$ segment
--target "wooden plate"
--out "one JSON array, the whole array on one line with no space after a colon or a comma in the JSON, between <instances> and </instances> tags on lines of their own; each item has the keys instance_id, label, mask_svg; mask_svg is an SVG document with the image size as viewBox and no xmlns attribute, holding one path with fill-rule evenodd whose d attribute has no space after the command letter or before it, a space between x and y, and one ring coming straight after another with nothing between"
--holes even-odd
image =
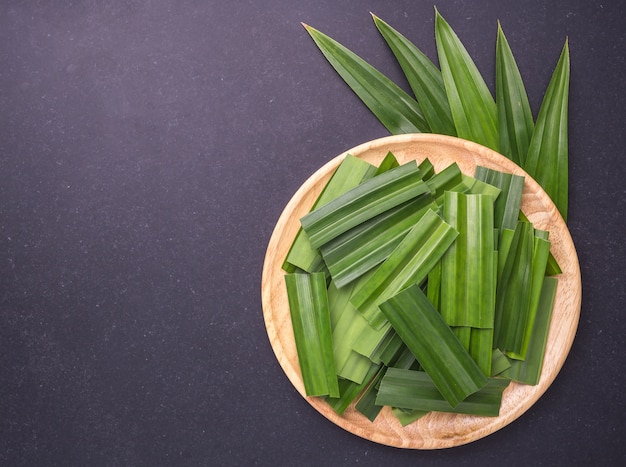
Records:
<instances>
[{"instance_id":1,"label":"wooden plate","mask_svg":"<svg viewBox=\"0 0 626 467\"><path fill-rule=\"evenodd\" d=\"M302 396L318 411L335 424L354 434L378 443L402 448L433 449L452 447L475 441L496 431L518 418L536 402L552 383L563 365L571 347L579 320L582 293L578 259L570 234L556 207L539 185L515 164L501 155L480 145L457 138L428 134L417 134L386 137L363 144L338 156L322 167L305 182L286 206L271 236L264 263L262 281L262 299L264 318L269 339L278 360L289 379ZM499 417L486 417L438 413L432 413L403 428L386 406L373 423L360 414L351 406L339 417L323 399L315 397L306 397L298 362L281 266L300 225L298 220L308 212L331 174L348 153L375 164L379 163L389 150L394 153L400 163L415 159L419 162L428 157L438 172L455 161L465 174L472 175L477 165L526 176L521 208L536 228L550 231L551 249L563 272L560 276L541 378L538 385L532 386L513 383L505 390Z\"/></svg>"}]
</instances>

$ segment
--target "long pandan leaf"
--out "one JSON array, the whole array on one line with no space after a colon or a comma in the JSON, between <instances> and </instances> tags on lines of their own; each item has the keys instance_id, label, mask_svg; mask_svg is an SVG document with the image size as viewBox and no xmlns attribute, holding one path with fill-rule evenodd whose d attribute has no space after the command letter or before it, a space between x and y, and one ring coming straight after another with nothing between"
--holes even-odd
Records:
<instances>
[{"instance_id":1,"label":"long pandan leaf","mask_svg":"<svg viewBox=\"0 0 626 467\"><path fill-rule=\"evenodd\" d=\"M570 69L569 49L567 39L547 89L538 115L531 141L524 168L544 189L554 202L561 214L564 220L567 220L568 198L568 101Z\"/></svg>"},{"instance_id":2,"label":"long pandan leaf","mask_svg":"<svg viewBox=\"0 0 626 467\"><path fill-rule=\"evenodd\" d=\"M372 15L376 26L394 54L399 63L433 133L456 136L456 132L442 77L441 71L433 64L431 60L403 35L376 16Z\"/></svg>"},{"instance_id":3,"label":"long pandan leaf","mask_svg":"<svg viewBox=\"0 0 626 467\"><path fill-rule=\"evenodd\" d=\"M302 24L330 63L350 87L389 131L393 134L424 132L431 132L430 128L424 117L419 103L388 78L351 51L333 39L308 25Z\"/></svg>"},{"instance_id":4,"label":"long pandan leaf","mask_svg":"<svg viewBox=\"0 0 626 467\"><path fill-rule=\"evenodd\" d=\"M495 101L474 62L456 34L440 14L436 10L435 30L436 42L440 65L447 95L458 136L481 144L497 151L499 147L499 141L497 123L497 113Z\"/></svg>"},{"instance_id":5,"label":"long pandan leaf","mask_svg":"<svg viewBox=\"0 0 626 467\"><path fill-rule=\"evenodd\" d=\"M496 96L500 152L523 168L534 127L533 117L525 88L518 68L507 40L499 22L496 45Z\"/></svg>"}]
</instances>

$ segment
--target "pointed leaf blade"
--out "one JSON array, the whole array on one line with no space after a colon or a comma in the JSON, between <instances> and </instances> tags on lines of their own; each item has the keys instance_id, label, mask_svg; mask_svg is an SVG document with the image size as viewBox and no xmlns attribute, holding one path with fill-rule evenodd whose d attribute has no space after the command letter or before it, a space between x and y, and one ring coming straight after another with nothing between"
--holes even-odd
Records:
<instances>
[{"instance_id":1,"label":"pointed leaf blade","mask_svg":"<svg viewBox=\"0 0 626 467\"><path fill-rule=\"evenodd\" d=\"M458 136L481 144L497 151L499 146L499 141L497 125L497 114L495 101L474 62L456 34L440 14L436 11L435 31L438 55L445 87Z\"/></svg>"},{"instance_id":2,"label":"pointed leaf blade","mask_svg":"<svg viewBox=\"0 0 626 467\"><path fill-rule=\"evenodd\" d=\"M389 131L393 134L424 132L430 132L430 128L423 116L421 109L417 101L410 96L388 78L351 51L333 39L308 25L304 26L326 58L344 80Z\"/></svg>"}]
</instances>

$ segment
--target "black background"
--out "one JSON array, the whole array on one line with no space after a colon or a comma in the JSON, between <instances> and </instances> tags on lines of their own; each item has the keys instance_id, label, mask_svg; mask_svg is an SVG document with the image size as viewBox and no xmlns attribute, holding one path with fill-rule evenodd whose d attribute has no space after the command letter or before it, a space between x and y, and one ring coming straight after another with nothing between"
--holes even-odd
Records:
<instances>
[{"instance_id":1,"label":"black background","mask_svg":"<svg viewBox=\"0 0 626 467\"><path fill-rule=\"evenodd\" d=\"M571 51L570 126L570 229L578 251L583 280L583 302L578 332L564 368L546 394L521 418L491 436L462 447L438 451L413 451L382 446L350 434L323 418L295 391L278 364L265 333L260 294L262 262L273 226L296 189L319 167L338 154L361 143L388 134L328 65L300 23L306 22L339 40L407 89L400 70L372 22L370 10L399 30L436 61L432 3L421 1L85 1L4 1L0 8L0 464L15 465L484 465L501 462L509 465L614 465L626 461L624 350L625 338L624 157L626 9L624 1L445 1L436 5L466 46L493 90L496 26L499 19L518 61L535 115L566 37Z\"/></svg>"}]
</instances>

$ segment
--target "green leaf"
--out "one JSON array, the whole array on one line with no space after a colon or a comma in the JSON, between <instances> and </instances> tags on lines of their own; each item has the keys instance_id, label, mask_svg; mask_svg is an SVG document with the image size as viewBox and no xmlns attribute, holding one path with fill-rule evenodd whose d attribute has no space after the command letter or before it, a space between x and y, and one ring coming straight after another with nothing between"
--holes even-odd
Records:
<instances>
[{"instance_id":1,"label":"green leaf","mask_svg":"<svg viewBox=\"0 0 626 467\"><path fill-rule=\"evenodd\" d=\"M340 393L339 397L326 397L325 400L337 414L341 415L350 405L353 401L357 400L363 391L365 389L370 385L373 379L380 373L381 365L372 364L367 374L362 383L359 384L352 381L341 379L338 384Z\"/></svg>"},{"instance_id":2,"label":"green leaf","mask_svg":"<svg viewBox=\"0 0 626 467\"><path fill-rule=\"evenodd\" d=\"M388 257L420 218L430 209L436 207L429 192L417 198L410 200L395 208L388 210L335 238L320 247L320 251L333 279L338 287L342 287L361 276L381 263Z\"/></svg>"},{"instance_id":3,"label":"green leaf","mask_svg":"<svg viewBox=\"0 0 626 467\"><path fill-rule=\"evenodd\" d=\"M396 158L392 152L388 152L385 157L381 162L378 167L374 175L374 176L379 175L387 171L397 167L400 165Z\"/></svg>"},{"instance_id":4,"label":"green leaf","mask_svg":"<svg viewBox=\"0 0 626 467\"><path fill-rule=\"evenodd\" d=\"M492 353L491 376L498 376L502 373L507 369L511 367L511 363L504 353L499 350L500 349L495 348Z\"/></svg>"},{"instance_id":5,"label":"green leaf","mask_svg":"<svg viewBox=\"0 0 626 467\"><path fill-rule=\"evenodd\" d=\"M361 159L348 154L339 165L315 202L311 210L318 208L358 185L363 181L373 176L377 168ZM324 272L326 268L318 251L312 247L306 233L300 228L283 264L283 269L288 272L295 272L295 268L308 272Z\"/></svg>"},{"instance_id":6,"label":"green leaf","mask_svg":"<svg viewBox=\"0 0 626 467\"><path fill-rule=\"evenodd\" d=\"M389 131L393 134L424 132L430 132L430 128L424 117L417 101L410 96L388 78L351 51L333 39L308 25L302 24L330 63L349 86Z\"/></svg>"},{"instance_id":7,"label":"green leaf","mask_svg":"<svg viewBox=\"0 0 626 467\"><path fill-rule=\"evenodd\" d=\"M310 396L329 395L333 397L339 397L339 391L334 362L330 317L328 305L325 273L316 273L312 274L285 274L285 280L297 353L306 394Z\"/></svg>"},{"instance_id":8,"label":"green leaf","mask_svg":"<svg viewBox=\"0 0 626 467\"><path fill-rule=\"evenodd\" d=\"M446 223L432 210L428 210L414 226L388 258L377 268L369 279L356 292L350 301L357 308L374 328L378 329L386 323L385 317L381 312L378 305L409 285L422 282L430 271L454 241L458 233L451 226Z\"/></svg>"},{"instance_id":9,"label":"green leaf","mask_svg":"<svg viewBox=\"0 0 626 467\"><path fill-rule=\"evenodd\" d=\"M378 29L397 59L420 106L432 132L435 133L456 136L456 132L441 73L431 60L403 35L376 16L372 15Z\"/></svg>"},{"instance_id":10,"label":"green leaf","mask_svg":"<svg viewBox=\"0 0 626 467\"><path fill-rule=\"evenodd\" d=\"M429 413L428 411L405 409L394 407L393 406L392 411L403 427L404 427L414 422Z\"/></svg>"},{"instance_id":11,"label":"green leaf","mask_svg":"<svg viewBox=\"0 0 626 467\"><path fill-rule=\"evenodd\" d=\"M531 271L530 288L527 292L530 296L528 308L528 315L524 335L520 352L507 352L507 356L516 359L521 360L525 359L538 309L543 281L550 254L550 243L547 239L547 231L535 231Z\"/></svg>"},{"instance_id":12,"label":"green leaf","mask_svg":"<svg viewBox=\"0 0 626 467\"><path fill-rule=\"evenodd\" d=\"M376 375L370 384L368 385L355 405L355 409L371 421L374 421L382 409L382 406L375 404L378 391L378 387L381 380L386 371L386 368L382 368Z\"/></svg>"},{"instance_id":13,"label":"green leaf","mask_svg":"<svg viewBox=\"0 0 626 467\"><path fill-rule=\"evenodd\" d=\"M476 392L487 383L487 378L480 369L436 309L429 301L418 285L414 284L381 304L380 308L393 327L430 377L441 394L451 407L455 407L468 396ZM423 409L419 407L406 406L396 401L387 405L416 409Z\"/></svg>"},{"instance_id":14,"label":"green leaf","mask_svg":"<svg viewBox=\"0 0 626 467\"><path fill-rule=\"evenodd\" d=\"M457 239L444 255L442 261L440 303L440 311L446 322L452 326L466 326L478 328L489 328L493 327L496 286L495 255L493 208L494 201L491 196L446 192L444 196L443 215L444 220L459 232Z\"/></svg>"},{"instance_id":15,"label":"green leaf","mask_svg":"<svg viewBox=\"0 0 626 467\"><path fill-rule=\"evenodd\" d=\"M526 91L518 68L507 40L499 22L496 46L496 99L497 107L500 153L506 156L523 168L527 153L534 126L532 114Z\"/></svg>"},{"instance_id":16,"label":"green leaf","mask_svg":"<svg viewBox=\"0 0 626 467\"><path fill-rule=\"evenodd\" d=\"M567 220L568 200L568 101L570 70L569 49L566 41L546 92L539 112L526 159L524 169L539 183L554 202L565 221Z\"/></svg>"},{"instance_id":17,"label":"green leaf","mask_svg":"<svg viewBox=\"0 0 626 467\"><path fill-rule=\"evenodd\" d=\"M456 162L450 165L431 177L426 182L435 198L439 198L442 197L445 191L453 190L463 182L463 174Z\"/></svg>"},{"instance_id":18,"label":"green leaf","mask_svg":"<svg viewBox=\"0 0 626 467\"><path fill-rule=\"evenodd\" d=\"M516 227L497 287L494 332L494 346L503 351L518 353L522 352L525 330L527 323L530 304L530 296L532 280L532 267L534 240L534 231L531 224L519 221ZM545 264L541 272L545 270Z\"/></svg>"},{"instance_id":19,"label":"green leaf","mask_svg":"<svg viewBox=\"0 0 626 467\"><path fill-rule=\"evenodd\" d=\"M484 416L498 416L503 392L510 382L509 380L500 378L488 378L484 386L453 407L440 393L437 386L429 375L425 372L419 371L388 368L383 377L380 384L376 401L377 405L387 405L415 410L460 413Z\"/></svg>"},{"instance_id":20,"label":"green leaf","mask_svg":"<svg viewBox=\"0 0 626 467\"><path fill-rule=\"evenodd\" d=\"M420 172L414 160L407 163L368 180L301 218L302 227L308 236L312 247L317 248L354 227L386 211L430 191L428 187L422 180Z\"/></svg>"},{"instance_id":21,"label":"green leaf","mask_svg":"<svg viewBox=\"0 0 626 467\"><path fill-rule=\"evenodd\" d=\"M524 177L491 169L484 167L476 166L474 177L479 180L483 181L499 188L501 192L495 202L494 209L494 226L499 229L515 229L519 216L520 211L522 194L524 185Z\"/></svg>"},{"instance_id":22,"label":"green leaf","mask_svg":"<svg viewBox=\"0 0 626 467\"><path fill-rule=\"evenodd\" d=\"M558 278L546 277L543 283L537 314L525 360L512 360L510 368L502 372L501 376L510 378L516 381L524 384L535 385L539 383L544 359L546 345L558 282Z\"/></svg>"},{"instance_id":23,"label":"green leaf","mask_svg":"<svg viewBox=\"0 0 626 467\"><path fill-rule=\"evenodd\" d=\"M440 65L446 91L457 133L459 137L473 141L495 150L499 150L499 140L497 122L497 113L495 101L476 66L465 48L453 30L440 14L436 10L435 29L436 42Z\"/></svg>"}]
</instances>

